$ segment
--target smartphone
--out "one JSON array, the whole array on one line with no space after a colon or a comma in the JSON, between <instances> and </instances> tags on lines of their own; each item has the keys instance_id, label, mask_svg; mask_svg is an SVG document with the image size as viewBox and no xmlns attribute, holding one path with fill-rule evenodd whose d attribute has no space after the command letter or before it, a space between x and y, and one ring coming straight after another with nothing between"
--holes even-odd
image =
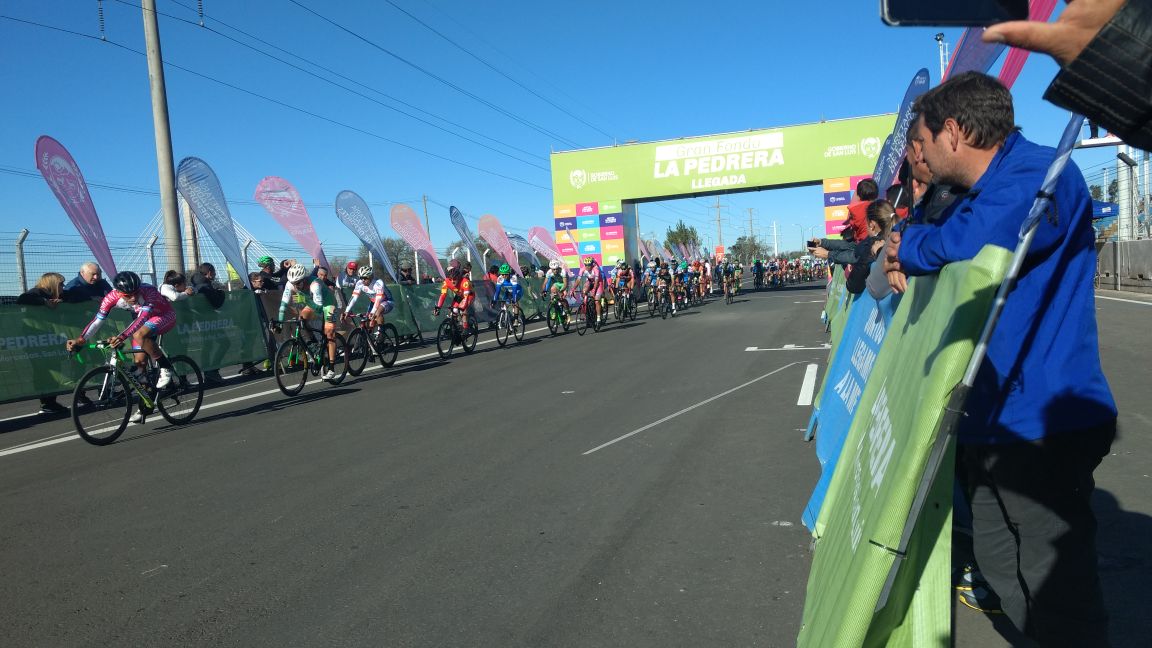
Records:
<instances>
[{"instance_id":1,"label":"smartphone","mask_svg":"<svg viewBox=\"0 0 1152 648\"><path fill-rule=\"evenodd\" d=\"M923 26L984 26L1000 22L1015 20L1027 20L1029 12L1028 0L881 0L881 18L887 25L898 26L925 25Z\"/></svg>"}]
</instances>

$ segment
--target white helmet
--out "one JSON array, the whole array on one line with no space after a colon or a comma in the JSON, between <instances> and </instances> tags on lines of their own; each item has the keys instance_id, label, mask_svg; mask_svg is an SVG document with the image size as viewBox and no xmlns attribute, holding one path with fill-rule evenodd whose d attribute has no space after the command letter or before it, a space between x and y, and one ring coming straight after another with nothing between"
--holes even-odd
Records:
<instances>
[{"instance_id":1,"label":"white helmet","mask_svg":"<svg viewBox=\"0 0 1152 648\"><path fill-rule=\"evenodd\" d=\"M358 271L358 276L363 279L366 279L372 277L374 273L374 269L370 266L361 266Z\"/></svg>"},{"instance_id":2,"label":"white helmet","mask_svg":"<svg viewBox=\"0 0 1152 648\"><path fill-rule=\"evenodd\" d=\"M656 264L655 261L649 261L647 265L647 268L652 269L656 268Z\"/></svg>"},{"instance_id":3,"label":"white helmet","mask_svg":"<svg viewBox=\"0 0 1152 648\"><path fill-rule=\"evenodd\" d=\"M549 262L549 269L553 270L560 269L561 265L559 261L554 259Z\"/></svg>"},{"instance_id":4,"label":"white helmet","mask_svg":"<svg viewBox=\"0 0 1152 648\"><path fill-rule=\"evenodd\" d=\"M289 267L286 277L290 283L295 283L304 279L307 274L307 270L301 264L296 264Z\"/></svg>"},{"instance_id":5,"label":"white helmet","mask_svg":"<svg viewBox=\"0 0 1152 648\"><path fill-rule=\"evenodd\" d=\"M621 267L625 266L625 262L624 259L618 257L615 259L615 263L617 267Z\"/></svg>"}]
</instances>

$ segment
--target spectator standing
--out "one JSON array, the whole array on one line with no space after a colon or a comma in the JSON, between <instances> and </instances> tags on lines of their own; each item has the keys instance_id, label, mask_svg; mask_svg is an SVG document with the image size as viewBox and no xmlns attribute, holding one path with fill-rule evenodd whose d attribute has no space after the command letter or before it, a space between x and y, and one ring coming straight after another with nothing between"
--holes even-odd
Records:
<instances>
[{"instance_id":1,"label":"spectator standing","mask_svg":"<svg viewBox=\"0 0 1152 648\"><path fill-rule=\"evenodd\" d=\"M852 229L851 238L845 235L843 238L847 241L861 241L868 237L867 218L867 210L870 203L879 197L879 189L877 183L871 178L862 179L857 185L856 190L857 201L848 206L849 218L844 222Z\"/></svg>"},{"instance_id":2,"label":"spectator standing","mask_svg":"<svg viewBox=\"0 0 1152 648\"><path fill-rule=\"evenodd\" d=\"M219 309L224 303L226 295L216 282L216 270L213 264L205 262L200 264L190 278L190 286L195 294L203 295L213 309ZM224 380L217 369L204 370L205 384L211 386L222 384ZM227 346L219 348L218 353L223 354Z\"/></svg>"},{"instance_id":3,"label":"spectator standing","mask_svg":"<svg viewBox=\"0 0 1152 648\"><path fill-rule=\"evenodd\" d=\"M15 303L19 305L43 306L53 308L65 300L64 276L58 273L49 272L42 275L35 286L19 296ZM46 415L67 413L70 409L58 403L55 395L40 397L39 414ZM40 376L34 375L34 381ZM33 364L35 374L35 368L37 364Z\"/></svg>"},{"instance_id":4,"label":"spectator standing","mask_svg":"<svg viewBox=\"0 0 1152 648\"><path fill-rule=\"evenodd\" d=\"M1100 362L1092 278L1096 265L1090 198L1083 175L1071 162L1058 178L1047 215L1041 218L1016 285L1007 298L956 431L970 495L975 556L983 575L1001 600L1003 610L1016 627L1045 646L1107 646L1107 616L1096 565L1096 521L1090 505L1094 472L1115 438L1117 410ZM1054 156L1054 150L1028 142L1015 128L1011 94L995 78L971 71L955 77L918 98L913 108L920 116L916 135L921 156L937 184L969 187L934 225L913 225L891 237L884 264L889 274L931 275L949 263L973 258L987 243L1012 249Z\"/></svg>"},{"instance_id":5,"label":"spectator standing","mask_svg":"<svg viewBox=\"0 0 1152 648\"><path fill-rule=\"evenodd\" d=\"M265 255L259 258L258 263L261 268L260 273L265 290L275 291L283 288L288 266L289 267L294 264L294 260L287 260L282 263L278 270L273 257Z\"/></svg>"},{"instance_id":6,"label":"spectator standing","mask_svg":"<svg viewBox=\"0 0 1152 648\"><path fill-rule=\"evenodd\" d=\"M414 276L411 262L407 261L402 261L399 266L399 277L397 277L397 282L401 285L413 285L417 283L416 277Z\"/></svg>"},{"instance_id":7,"label":"spectator standing","mask_svg":"<svg viewBox=\"0 0 1152 648\"><path fill-rule=\"evenodd\" d=\"M165 273L163 284L160 289L161 294L166 297L169 301L174 302L184 300L196 292L188 285L184 274L175 270L170 270Z\"/></svg>"},{"instance_id":8,"label":"spectator standing","mask_svg":"<svg viewBox=\"0 0 1152 648\"><path fill-rule=\"evenodd\" d=\"M80 302L103 299L105 295L112 291L112 287L103 277L99 265L90 261L81 265L78 275L64 286L67 302Z\"/></svg>"},{"instance_id":9,"label":"spectator standing","mask_svg":"<svg viewBox=\"0 0 1152 648\"><path fill-rule=\"evenodd\" d=\"M357 271L359 266L356 261L349 261L344 269L335 280L335 286L342 291L345 289L351 290L355 288L358 278Z\"/></svg>"}]
</instances>

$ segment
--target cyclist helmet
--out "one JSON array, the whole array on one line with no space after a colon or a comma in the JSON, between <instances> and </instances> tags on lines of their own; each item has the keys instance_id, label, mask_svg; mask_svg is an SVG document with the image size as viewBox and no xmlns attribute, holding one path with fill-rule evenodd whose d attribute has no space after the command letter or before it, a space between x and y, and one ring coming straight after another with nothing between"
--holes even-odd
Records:
<instances>
[{"instance_id":1,"label":"cyclist helmet","mask_svg":"<svg viewBox=\"0 0 1152 648\"><path fill-rule=\"evenodd\" d=\"M139 290L141 282L140 278L136 273L129 271L121 271L116 274L113 281L113 285L118 292L125 294L132 294Z\"/></svg>"},{"instance_id":2,"label":"cyclist helmet","mask_svg":"<svg viewBox=\"0 0 1152 648\"><path fill-rule=\"evenodd\" d=\"M626 265L624 259L617 257L615 260L615 265L618 267L623 267Z\"/></svg>"},{"instance_id":3,"label":"cyclist helmet","mask_svg":"<svg viewBox=\"0 0 1152 648\"><path fill-rule=\"evenodd\" d=\"M687 269L688 265L686 261L684 261L680 263L680 269L685 270Z\"/></svg>"},{"instance_id":4,"label":"cyclist helmet","mask_svg":"<svg viewBox=\"0 0 1152 648\"><path fill-rule=\"evenodd\" d=\"M370 266L364 266L359 268L357 273L360 278L365 279L372 277L374 273L374 269Z\"/></svg>"},{"instance_id":5,"label":"cyclist helmet","mask_svg":"<svg viewBox=\"0 0 1152 648\"><path fill-rule=\"evenodd\" d=\"M549 262L549 266L548 266L550 270L556 270L561 268L561 263L557 260L554 259Z\"/></svg>"},{"instance_id":6,"label":"cyclist helmet","mask_svg":"<svg viewBox=\"0 0 1152 648\"><path fill-rule=\"evenodd\" d=\"M273 264L273 259L271 256L265 255L258 258L258 265L261 267Z\"/></svg>"},{"instance_id":7,"label":"cyclist helmet","mask_svg":"<svg viewBox=\"0 0 1152 648\"><path fill-rule=\"evenodd\" d=\"M590 256L584 258L584 265L586 266L590 266L594 264L595 262L594 258Z\"/></svg>"},{"instance_id":8,"label":"cyclist helmet","mask_svg":"<svg viewBox=\"0 0 1152 648\"><path fill-rule=\"evenodd\" d=\"M347 269L352 270L356 270L358 267L358 263L355 261L351 261L346 265Z\"/></svg>"},{"instance_id":9,"label":"cyclist helmet","mask_svg":"<svg viewBox=\"0 0 1152 648\"><path fill-rule=\"evenodd\" d=\"M504 262L498 269L498 275L509 275L512 271L510 265Z\"/></svg>"},{"instance_id":10,"label":"cyclist helmet","mask_svg":"<svg viewBox=\"0 0 1152 648\"><path fill-rule=\"evenodd\" d=\"M448 271L455 269L459 270L461 266L459 260L455 259L451 259L448 264Z\"/></svg>"},{"instance_id":11,"label":"cyclist helmet","mask_svg":"<svg viewBox=\"0 0 1152 648\"><path fill-rule=\"evenodd\" d=\"M286 277L289 282L294 284L304 279L308 275L307 270L301 264L295 264L289 268Z\"/></svg>"},{"instance_id":12,"label":"cyclist helmet","mask_svg":"<svg viewBox=\"0 0 1152 648\"><path fill-rule=\"evenodd\" d=\"M655 261L649 261L647 265L647 268L652 269L656 268L656 264L657 265Z\"/></svg>"}]
</instances>

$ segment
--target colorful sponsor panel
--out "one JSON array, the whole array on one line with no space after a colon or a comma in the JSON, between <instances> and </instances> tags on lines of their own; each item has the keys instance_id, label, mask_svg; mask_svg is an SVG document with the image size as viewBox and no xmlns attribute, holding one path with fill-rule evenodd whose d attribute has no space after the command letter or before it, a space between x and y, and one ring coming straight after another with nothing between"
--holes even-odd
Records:
<instances>
[{"instance_id":1,"label":"colorful sponsor panel","mask_svg":"<svg viewBox=\"0 0 1152 648\"><path fill-rule=\"evenodd\" d=\"M576 247L572 243L566 242L558 242L556 246L561 255L567 257L576 255Z\"/></svg>"},{"instance_id":2,"label":"colorful sponsor panel","mask_svg":"<svg viewBox=\"0 0 1152 648\"><path fill-rule=\"evenodd\" d=\"M576 206L573 204L558 204L554 206L554 218L564 218L576 216Z\"/></svg>"},{"instance_id":3,"label":"colorful sponsor panel","mask_svg":"<svg viewBox=\"0 0 1152 648\"><path fill-rule=\"evenodd\" d=\"M578 203L575 207L577 216L582 216L595 215L599 214L599 203L593 202L587 203Z\"/></svg>"},{"instance_id":4,"label":"colorful sponsor panel","mask_svg":"<svg viewBox=\"0 0 1152 648\"><path fill-rule=\"evenodd\" d=\"M618 213L622 211L621 204L617 199L613 201L603 201L599 202L599 214L603 214Z\"/></svg>"},{"instance_id":5,"label":"colorful sponsor panel","mask_svg":"<svg viewBox=\"0 0 1152 648\"><path fill-rule=\"evenodd\" d=\"M599 218L601 227L608 227L616 225L622 225L624 221L624 216L620 213L613 213L609 214L601 214Z\"/></svg>"},{"instance_id":6,"label":"colorful sponsor panel","mask_svg":"<svg viewBox=\"0 0 1152 648\"><path fill-rule=\"evenodd\" d=\"M580 243L591 241L599 241L599 228L594 229L585 229L575 230L573 233L577 242Z\"/></svg>"},{"instance_id":7,"label":"colorful sponsor panel","mask_svg":"<svg viewBox=\"0 0 1152 648\"><path fill-rule=\"evenodd\" d=\"M856 175L850 177L850 189L854 193L859 182L865 179L871 179L873 175L869 174L864 175Z\"/></svg>"},{"instance_id":8,"label":"colorful sponsor panel","mask_svg":"<svg viewBox=\"0 0 1152 648\"><path fill-rule=\"evenodd\" d=\"M830 222L834 221L839 223L847 219L849 215L849 212L846 206L839 206L837 207L825 207L824 212L826 221Z\"/></svg>"},{"instance_id":9,"label":"colorful sponsor panel","mask_svg":"<svg viewBox=\"0 0 1152 648\"><path fill-rule=\"evenodd\" d=\"M555 231L560 232L567 229L575 229L577 225L577 219L573 217L565 217L563 218L556 218L554 222L554 227Z\"/></svg>"},{"instance_id":10,"label":"colorful sponsor panel","mask_svg":"<svg viewBox=\"0 0 1152 648\"><path fill-rule=\"evenodd\" d=\"M845 192L824 193L824 207L846 206L851 202L852 196L852 192L844 191Z\"/></svg>"},{"instance_id":11,"label":"colorful sponsor panel","mask_svg":"<svg viewBox=\"0 0 1152 648\"><path fill-rule=\"evenodd\" d=\"M590 216L588 217L581 217L577 218L577 227L580 229L589 229L594 228L598 229L600 226L599 216Z\"/></svg>"},{"instance_id":12,"label":"colorful sponsor panel","mask_svg":"<svg viewBox=\"0 0 1152 648\"><path fill-rule=\"evenodd\" d=\"M613 227L604 227L600 228L600 236L601 240L623 239L624 235L622 226L615 226Z\"/></svg>"},{"instance_id":13,"label":"colorful sponsor panel","mask_svg":"<svg viewBox=\"0 0 1152 648\"><path fill-rule=\"evenodd\" d=\"M841 178L824 179L823 183L823 189L824 193L833 193L847 191L851 192L853 189L850 184L850 179L846 177Z\"/></svg>"},{"instance_id":14,"label":"colorful sponsor panel","mask_svg":"<svg viewBox=\"0 0 1152 648\"><path fill-rule=\"evenodd\" d=\"M626 254L623 239L617 240L604 240L601 244L602 247L601 252L603 256L611 262L614 257L625 258Z\"/></svg>"}]
</instances>

